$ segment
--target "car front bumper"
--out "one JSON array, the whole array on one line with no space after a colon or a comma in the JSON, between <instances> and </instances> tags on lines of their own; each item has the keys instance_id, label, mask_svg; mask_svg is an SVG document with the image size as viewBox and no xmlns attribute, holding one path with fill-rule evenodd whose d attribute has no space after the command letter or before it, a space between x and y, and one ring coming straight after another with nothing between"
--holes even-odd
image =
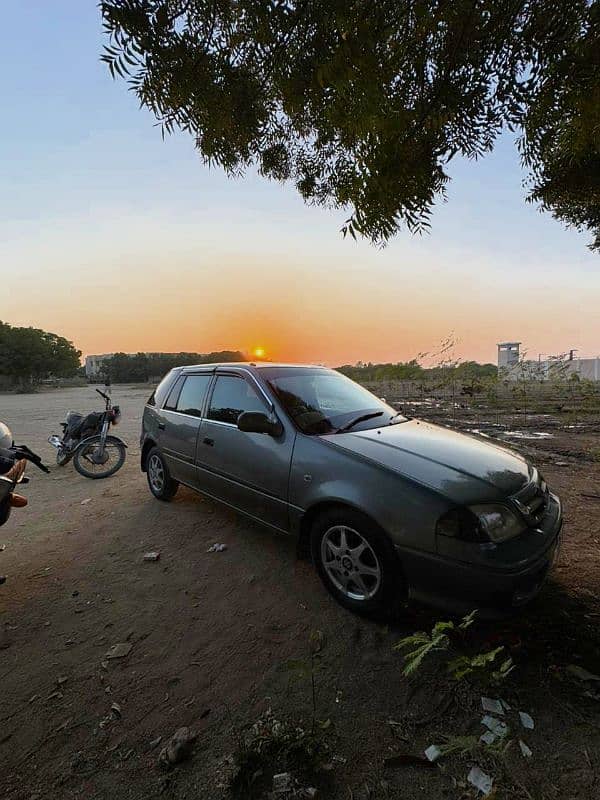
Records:
<instances>
[{"instance_id":1,"label":"car front bumper","mask_svg":"<svg viewBox=\"0 0 600 800\"><path fill-rule=\"evenodd\" d=\"M509 615L525 605L538 594L558 558L562 536L563 519L560 503L556 497L558 505L557 513L553 516L550 527L543 532L544 548L523 565L512 569L504 566L500 568L439 557L435 554L407 552L398 548L399 555L404 567L409 586L409 598L444 609L451 613L463 614L477 609L481 618L496 618Z\"/></svg>"}]
</instances>

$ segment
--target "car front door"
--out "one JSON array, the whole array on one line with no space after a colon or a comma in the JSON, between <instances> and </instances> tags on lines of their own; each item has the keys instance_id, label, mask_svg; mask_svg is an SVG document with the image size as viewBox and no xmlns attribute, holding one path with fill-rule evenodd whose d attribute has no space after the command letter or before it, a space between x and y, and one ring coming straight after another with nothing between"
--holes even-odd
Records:
<instances>
[{"instance_id":1,"label":"car front door","mask_svg":"<svg viewBox=\"0 0 600 800\"><path fill-rule=\"evenodd\" d=\"M198 437L204 405L212 378L212 371L181 375L173 387L162 410L162 422L164 426L160 438L160 446L173 478L193 487L197 487L198 474L194 464Z\"/></svg>"},{"instance_id":2,"label":"car front door","mask_svg":"<svg viewBox=\"0 0 600 800\"><path fill-rule=\"evenodd\" d=\"M266 399L249 374L218 371L198 439L197 454L198 481L201 489L268 524L283 530L289 530L288 497L289 472L295 433L286 420L283 434L276 438L266 434L242 432L237 426L237 419L244 411L259 411L270 414L271 410Z\"/></svg>"}]
</instances>

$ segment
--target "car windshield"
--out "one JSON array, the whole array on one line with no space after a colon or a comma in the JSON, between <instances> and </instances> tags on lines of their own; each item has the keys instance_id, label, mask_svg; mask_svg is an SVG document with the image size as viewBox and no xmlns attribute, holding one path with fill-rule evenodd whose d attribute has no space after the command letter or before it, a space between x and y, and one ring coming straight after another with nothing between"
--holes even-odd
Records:
<instances>
[{"instance_id":1,"label":"car windshield","mask_svg":"<svg viewBox=\"0 0 600 800\"><path fill-rule=\"evenodd\" d=\"M405 418L398 414L396 410L361 386L338 372L323 368L274 368L262 368L261 373L289 415L301 431L307 434L320 435L340 432L344 430L358 430L402 422Z\"/></svg>"}]
</instances>

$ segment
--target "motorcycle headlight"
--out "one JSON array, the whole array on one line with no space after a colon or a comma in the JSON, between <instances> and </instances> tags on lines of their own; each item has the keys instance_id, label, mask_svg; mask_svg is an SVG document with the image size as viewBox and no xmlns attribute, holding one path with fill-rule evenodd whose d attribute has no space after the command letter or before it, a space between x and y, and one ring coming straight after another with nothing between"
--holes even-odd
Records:
<instances>
[{"instance_id":1,"label":"motorcycle headlight","mask_svg":"<svg viewBox=\"0 0 600 800\"><path fill-rule=\"evenodd\" d=\"M499 543L506 541L520 535L526 530L526 526L525 522L506 506L499 504L488 504L469 507L473 514L477 517L482 528L492 542Z\"/></svg>"}]
</instances>

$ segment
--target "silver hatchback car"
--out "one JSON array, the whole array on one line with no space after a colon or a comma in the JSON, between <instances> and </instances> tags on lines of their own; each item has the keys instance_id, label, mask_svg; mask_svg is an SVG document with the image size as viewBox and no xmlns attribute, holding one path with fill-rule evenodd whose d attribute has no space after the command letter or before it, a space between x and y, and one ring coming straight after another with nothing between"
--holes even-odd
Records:
<instances>
[{"instance_id":1,"label":"silver hatchback car","mask_svg":"<svg viewBox=\"0 0 600 800\"><path fill-rule=\"evenodd\" d=\"M153 393L144 409L141 440L141 466L153 495L162 500L171 500L180 483L214 498L281 532L298 534L328 590L343 605L356 611L392 611L411 597L456 613L476 608L483 614L506 613L523 605L538 592L556 557L562 523L561 504L536 469L520 455L491 443L405 416L342 374L323 367L245 363L190 366L172 369Z\"/></svg>"}]
</instances>

